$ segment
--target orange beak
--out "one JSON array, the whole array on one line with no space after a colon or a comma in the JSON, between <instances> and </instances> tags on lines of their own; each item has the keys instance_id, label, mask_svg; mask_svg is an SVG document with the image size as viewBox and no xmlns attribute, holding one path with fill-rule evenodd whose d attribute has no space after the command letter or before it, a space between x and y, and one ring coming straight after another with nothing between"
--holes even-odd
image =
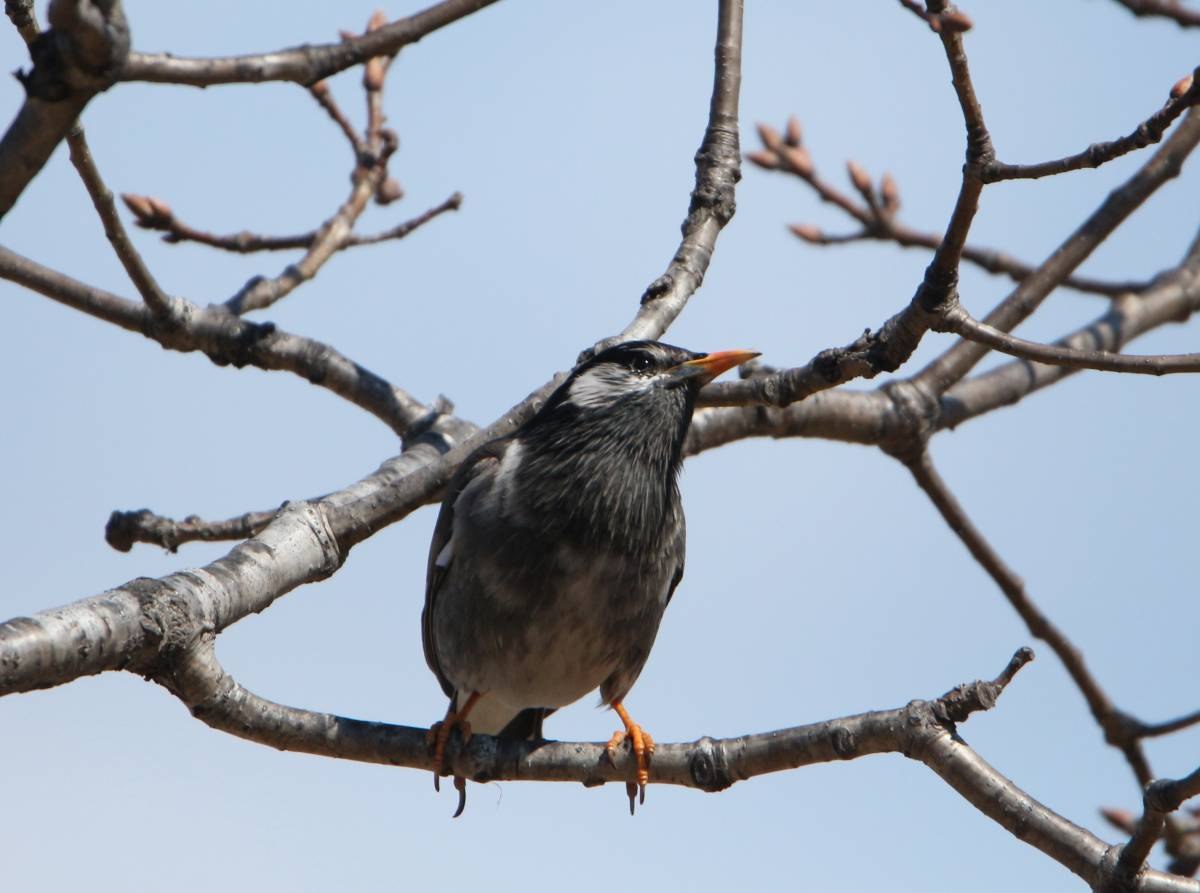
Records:
<instances>
[{"instance_id":1,"label":"orange beak","mask_svg":"<svg viewBox=\"0 0 1200 893\"><path fill-rule=\"evenodd\" d=\"M672 371L683 378L699 378L702 383L707 383L729 369L748 361L760 355L758 351L738 350L725 350L707 354L699 358L682 363Z\"/></svg>"}]
</instances>

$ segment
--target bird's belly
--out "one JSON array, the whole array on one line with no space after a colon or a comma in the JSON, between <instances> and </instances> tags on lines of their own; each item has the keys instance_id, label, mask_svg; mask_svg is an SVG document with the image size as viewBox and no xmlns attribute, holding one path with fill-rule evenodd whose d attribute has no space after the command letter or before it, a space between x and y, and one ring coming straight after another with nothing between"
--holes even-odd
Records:
<instances>
[{"instance_id":1,"label":"bird's belly","mask_svg":"<svg viewBox=\"0 0 1200 893\"><path fill-rule=\"evenodd\" d=\"M510 567L487 567L474 579L449 581L440 598L436 627L443 670L459 690L481 691L518 709L529 707L562 707L579 699L617 673L636 677L655 637L666 602L673 566L669 571L654 564L632 567L626 557L590 554L585 563L571 550L558 546L553 560L527 570Z\"/></svg>"}]
</instances>

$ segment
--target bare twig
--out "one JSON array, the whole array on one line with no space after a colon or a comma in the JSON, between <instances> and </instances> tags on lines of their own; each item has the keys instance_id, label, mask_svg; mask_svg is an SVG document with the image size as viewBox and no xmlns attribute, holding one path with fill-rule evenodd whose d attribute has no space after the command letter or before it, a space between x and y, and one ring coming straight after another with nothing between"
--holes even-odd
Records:
<instances>
[{"instance_id":1,"label":"bare twig","mask_svg":"<svg viewBox=\"0 0 1200 893\"><path fill-rule=\"evenodd\" d=\"M1111 193L1100 206L1048 258L982 321L1001 331L1009 331L1035 311L1049 294L1155 191L1179 173L1183 162L1200 141L1200 115L1193 109L1147 163L1122 186ZM920 384L940 393L964 377L989 350L986 346L964 341L957 344L932 362L915 377Z\"/></svg>"},{"instance_id":2,"label":"bare twig","mask_svg":"<svg viewBox=\"0 0 1200 893\"><path fill-rule=\"evenodd\" d=\"M1173 21L1181 27L1200 27L1200 12L1188 8L1179 0L1115 0L1126 8L1137 17L1160 17Z\"/></svg>"},{"instance_id":3,"label":"bare twig","mask_svg":"<svg viewBox=\"0 0 1200 893\"><path fill-rule=\"evenodd\" d=\"M1146 786L1152 779L1152 774L1140 742L1135 733L1136 724L1114 705L1088 668L1081 653L1060 629L1044 615L1027 593L1023 582L1003 560L974 524L937 471L927 451L922 452L905 462L914 479L970 553L996 583L1033 635L1049 644L1061 661L1084 697L1094 717L1104 732L1108 743L1121 750L1140 784Z\"/></svg>"},{"instance_id":4,"label":"bare twig","mask_svg":"<svg viewBox=\"0 0 1200 893\"><path fill-rule=\"evenodd\" d=\"M1142 817L1134 829L1130 840L1121 850L1115 867L1107 883L1096 888L1101 893L1116 893L1136 889L1138 877L1153 847L1163 833L1169 813L1178 809L1184 801L1200 793L1200 768L1186 777L1176 780L1159 779L1146 785L1143 798L1144 808Z\"/></svg>"},{"instance_id":5,"label":"bare twig","mask_svg":"<svg viewBox=\"0 0 1200 893\"><path fill-rule=\"evenodd\" d=\"M895 219L899 201L894 181L890 182L891 200L878 210L860 203L820 176L807 151L798 146L788 146L780 139L770 140L773 130L760 124L760 135L764 133L764 150L748 153L746 157L759 167L792 175L810 187L819 199L838 208L860 224L860 230L844 234L830 234L811 224L792 224L789 230L800 239L814 245L838 245L870 240L890 242L904 248L937 249L943 239L941 234L917 230ZM962 249L962 259L994 274L1006 275L1018 282L1029 276L1036 268L1001 251L967 244ZM1062 285L1082 292L1099 294L1110 297L1145 288L1148 283L1135 281L1119 282L1072 275L1063 280ZM889 182L886 174L883 182Z\"/></svg>"},{"instance_id":6,"label":"bare twig","mask_svg":"<svg viewBox=\"0 0 1200 893\"><path fill-rule=\"evenodd\" d=\"M139 227L164 232L163 240L171 243L194 242L222 250L241 254L311 247L319 231L283 236L270 236L244 231L232 234L216 234L195 228L182 221L166 203L151 197L126 194L121 197L133 213ZM347 233L338 244L338 250L356 246L403 238L441 214L460 208L463 200L461 193L456 192L439 204L409 220L376 234Z\"/></svg>"},{"instance_id":7,"label":"bare twig","mask_svg":"<svg viewBox=\"0 0 1200 893\"><path fill-rule=\"evenodd\" d=\"M1193 242L1180 266L1136 297L1115 300L1106 313L1058 342L1061 346L1082 351L1117 351L1134 338L1169 322L1183 322L1200 309L1200 235ZM1055 383L1077 371L1071 367L1031 364L1023 360L1008 363L976 377L960 382L946 392L940 400L937 421L937 428L950 428L1002 406L1011 405L1029 394Z\"/></svg>"},{"instance_id":8,"label":"bare twig","mask_svg":"<svg viewBox=\"0 0 1200 893\"><path fill-rule=\"evenodd\" d=\"M346 399L385 422L402 437L414 423L428 414L428 409L415 398L320 342L278 330L273 324L256 324L236 317L219 306L202 307L179 297L180 324L164 322L143 305L87 285L0 246L0 276L68 306L153 339L166 348L184 352L201 351L218 365L256 366L265 370L288 370Z\"/></svg>"},{"instance_id":9,"label":"bare twig","mask_svg":"<svg viewBox=\"0 0 1200 893\"><path fill-rule=\"evenodd\" d=\"M308 85L377 56L388 56L431 33L496 2L496 0L444 0L422 11L351 40L328 44L309 45L259 54L210 58L186 58L164 53L156 54L131 53L120 75L122 81L147 81L204 87L221 84L290 81Z\"/></svg>"},{"instance_id":10,"label":"bare twig","mask_svg":"<svg viewBox=\"0 0 1200 893\"><path fill-rule=\"evenodd\" d=\"M1026 165L1013 165L995 161L984 172L984 178L987 183L1016 179L1034 179L1087 168L1095 168L1131 152L1159 142L1167 129L1184 111L1200 102L1200 68L1197 68L1183 89L1176 91L1162 108L1136 127L1130 134L1108 142L1095 143L1077 154L1046 162Z\"/></svg>"},{"instance_id":11,"label":"bare twig","mask_svg":"<svg viewBox=\"0 0 1200 893\"><path fill-rule=\"evenodd\" d=\"M619 341L659 337L667 330L702 283L719 234L736 212L735 186L741 178L738 115L741 78L743 0L719 0L718 25L715 50L714 79L707 125L701 145L695 156L696 177L680 244L666 271L649 285L642 296L639 312L617 337L603 340L594 349Z\"/></svg>"},{"instance_id":12,"label":"bare twig","mask_svg":"<svg viewBox=\"0 0 1200 893\"><path fill-rule=\"evenodd\" d=\"M261 532L279 512L248 512L234 518L218 521L205 521L194 515L178 521L158 515L147 509L133 511L113 511L106 525L104 538L115 550L129 552L135 542L158 545L174 554L181 544L194 541L225 541L246 539Z\"/></svg>"},{"instance_id":13,"label":"bare twig","mask_svg":"<svg viewBox=\"0 0 1200 893\"><path fill-rule=\"evenodd\" d=\"M85 185L103 225L107 237L130 279L149 308L164 319L174 319L178 311L173 301L162 289L131 242L117 212L112 194L103 181L86 140L82 127L76 124L67 135L71 160Z\"/></svg>"},{"instance_id":14,"label":"bare twig","mask_svg":"<svg viewBox=\"0 0 1200 893\"><path fill-rule=\"evenodd\" d=\"M1038 343L1015 337L976 320L960 305L946 311L941 328L967 339L1009 355L1041 363L1082 369L1156 375L1176 373L1192 373L1200 371L1200 354L1154 355L1130 355L1100 351L1079 350L1068 347Z\"/></svg>"},{"instance_id":15,"label":"bare twig","mask_svg":"<svg viewBox=\"0 0 1200 893\"><path fill-rule=\"evenodd\" d=\"M397 146L394 136L387 140L379 153L371 158L364 154L354 172L351 194L335 214L318 229L305 254L297 263L288 265L279 275L271 278L255 277L225 303L226 308L237 315L267 307L284 297L300 285L313 278L325 263L344 246L353 229L354 224L386 176L388 159Z\"/></svg>"},{"instance_id":16,"label":"bare twig","mask_svg":"<svg viewBox=\"0 0 1200 893\"><path fill-rule=\"evenodd\" d=\"M1172 720L1152 724L1140 723L1137 731L1138 737L1157 737L1175 733L1200 723L1200 709Z\"/></svg>"},{"instance_id":17,"label":"bare twig","mask_svg":"<svg viewBox=\"0 0 1200 893\"><path fill-rule=\"evenodd\" d=\"M938 13L929 11L920 3L915 0L900 0L901 5L916 15L928 24L931 30L938 34L944 31L960 33L971 29L973 25L970 19L958 9L951 9Z\"/></svg>"},{"instance_id":18,"label":"bare twig","mask_svg":"<svg viewBox=\"0 0 1200 893\"><path fill-rule=\"evenodd\" d=\"M347 138L356 157L361 150L361 138L334 98L326 82L322 80L310 85L308 89L310 94L326 112Z\"/></svg>"}]
</instances>

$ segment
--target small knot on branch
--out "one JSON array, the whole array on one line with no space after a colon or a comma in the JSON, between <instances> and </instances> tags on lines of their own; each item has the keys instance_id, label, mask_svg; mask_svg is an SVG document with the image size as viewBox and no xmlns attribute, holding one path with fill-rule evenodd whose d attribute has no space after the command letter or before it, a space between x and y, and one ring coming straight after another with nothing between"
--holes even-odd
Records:
<instances>
[{"instance_id":1,"label":"small knot on branch","mask_svg":"<svg viewBox=\"0 0 1200 893\"><path fill-rule=\"evenodd\" d=\"M695 742L693 751L689 760L689 769L691 777L697 788L709 792L717 792L729 788L734 782L730 776L722 748L712 737L704 737Z\"/></svg>"},{"instance_id":2,"label":"small knot on branch","mask_svg":"<svg viewBox=\"0 0 1200 893\"><path fill-rule=\"evenodd\" d=\"M934 701L931 706L934 714L939 720L953 724L965 721L972 713L991 709L1000 695L1022 667L1034 659L1034 651L1026 646L1017 650L1003 671L992 681L978 681L958 686Z\"/></svg>"}]
</instances>

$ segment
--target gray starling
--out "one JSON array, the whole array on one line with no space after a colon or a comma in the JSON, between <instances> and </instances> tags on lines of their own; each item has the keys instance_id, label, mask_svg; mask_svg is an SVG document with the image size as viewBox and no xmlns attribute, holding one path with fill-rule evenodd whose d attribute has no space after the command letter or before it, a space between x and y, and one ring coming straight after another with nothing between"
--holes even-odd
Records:
<instances>
[{"instance_id":1,"label":"gray starling","mask_svg":"<svg viewBox=\"0 0 1200 893\"><path fill-rule=\"evenodd\" d=\"M627 784L632 812L635 793L644 796L653 741L626 712L623 701L647 660L663 614L684 570L685 524L676 480L684 440L700 388L725 370L758 355L748 351L697 353L657 342L635 340L603 350L579 366L528 422L511 435L486 443L465 460L448 485L430 547L422 628L425 657L450 701L445 720L430 729L437 787L449 733L458 727L465 741L472 732L540 740L544 716L599 687L602 702L615 710L624 726L607 745L610 758L627 737L637 759L637 780ZM465 805L465 780L454 778L461 797L456 817Z\"/></svg>"}]
</instances>

